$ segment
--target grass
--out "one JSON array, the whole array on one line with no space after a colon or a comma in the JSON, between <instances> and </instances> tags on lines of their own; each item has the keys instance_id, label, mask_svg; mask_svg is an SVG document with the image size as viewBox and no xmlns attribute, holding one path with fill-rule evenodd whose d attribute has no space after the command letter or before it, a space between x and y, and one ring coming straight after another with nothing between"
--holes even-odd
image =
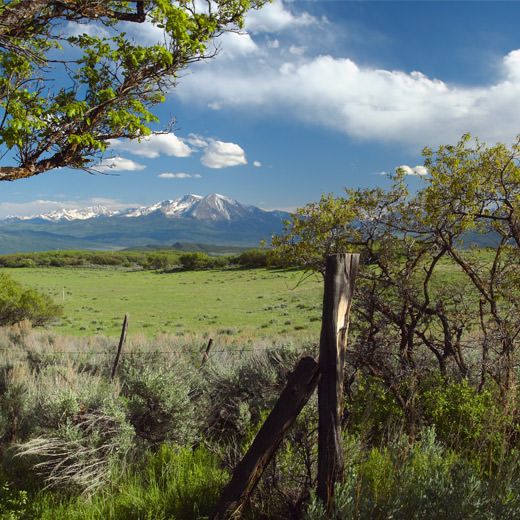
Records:
<instances>
[{"instance_id":1,"label":"grass","mask_svg":"<svg viewBox=\"0 0 520 520\"><path fill-rule=\"evenodd\" d=\"M127 271L106 269L74 268L21 268L1 270L25 285L35 287L50 295L65 307L63 319L49 327L65 335L84 336L102 334L108 336L119 336L125 312L130 314L129 336L137 333L152 337L158 334L181 334L185 332L213 335L220 333L253 337L289 334L294 337L319 336L323 282L319 275L306 276L300 271L268 270L264 269L192 271L167 273L148 271Z\"/></svg>"}]
</instances>

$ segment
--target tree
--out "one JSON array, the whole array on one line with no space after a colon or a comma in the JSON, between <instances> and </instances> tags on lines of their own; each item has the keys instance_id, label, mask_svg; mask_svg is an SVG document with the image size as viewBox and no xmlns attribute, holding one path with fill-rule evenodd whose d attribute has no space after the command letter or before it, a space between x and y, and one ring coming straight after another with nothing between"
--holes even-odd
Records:
<instances>
[{"instance_id":1,"label":"tree","mask_svg":"<svg viewBox=\"0 0 520 520\"><path fill-rule=\"evenodd\" d=\"M349 355L351 374L360 369L384 382L400 405L410 425L416 421L414 399L416 387L422 377L436 367L443 378L462 379L477 382L480 389L491 380L499 386L506 409L516 393L515 367L520 338L520 280L517 267L520 262L520 148L518 140L511 148L501 144L489 147L464 135L456 145L424 150L425 164L429 172L421 189L414 193L407 191L404 171L398 170L393 177L393 185L389 190L377 189L347 190L345 197L323 196L319 203L312 203L297 211L285 225L284 234L272 238L279 262L302 265L309 269L322 270L324 255L336 252L360 251L363 265L358 276L352 321L355 336ZM494 247L485 252L463 246L469 241L493 241Z\"/></svg>"},{"instance_id":2,"label":"tree","mask_svg":"<svg viewBox=\"0 0 520 520\"><path fill-rule=\"evenodd\" d=\"M152 125L158 121L150 110L165 99L165 94L175 85L181 71L194 62L214 55L216 51L210 48L211 42L225 31L240 30L247 10L261 7L267 0L0 0L0 144L4 159L11 161L11 166L0 166L0 180L13 180L36 175L55 168L66 167L93 171L93 164L102 157L111 139L123 138L138 139L150 134ZM148 45L134 40L124 31L140 24L150 24L162 32L161 41Z\"/></svg>"}]
</instances>

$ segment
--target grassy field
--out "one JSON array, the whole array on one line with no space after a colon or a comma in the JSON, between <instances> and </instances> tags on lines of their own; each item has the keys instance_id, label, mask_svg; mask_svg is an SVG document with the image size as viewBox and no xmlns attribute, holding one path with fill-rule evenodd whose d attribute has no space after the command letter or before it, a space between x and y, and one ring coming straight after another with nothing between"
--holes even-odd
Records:
<instances>
[{"instance_id":1,"label":"grassy field","mask_svg":"<svg viewBox=\"0 0 520 520\"><path fill-rule=\"evenodd\" d=\"M323 280L319 275L306 275L300 271L267 270L263 269L194 271L163 273L151 271L128 271L105 269L73 268L23 268L19 269L4 269L13 279L46 292L65 307L63 319L50 327L60 333L81 336L100 334L118 337L125 312L130 314L129 336L137 333L152 336L159 334L181 334L186 332L204 334L224 334L257 337L272 335L289 335L297 337L319 336Z\"/></svg>"}]
</instances>

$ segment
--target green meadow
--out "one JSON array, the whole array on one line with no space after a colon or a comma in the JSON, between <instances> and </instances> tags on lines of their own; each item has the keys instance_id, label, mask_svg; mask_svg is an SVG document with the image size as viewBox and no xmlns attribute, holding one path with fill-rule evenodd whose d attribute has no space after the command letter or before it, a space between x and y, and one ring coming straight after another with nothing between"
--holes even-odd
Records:
<instances>
[{"instance_id":1,"label":"green meadow","mask_svg":"<svg viewBox=\"0 0 520 520\"><path fill-rule=\"evenodd\" d=\"M223 270L162 272L154 271L128 271L112 269L48 267L50 268L35 268L1 269L17 281L45 292L64 307L63 317L48 327L65 335L86 336L101 334L107 336L119 336L125 312L130 314L128 335L141 334L152 337L158 334L182 334L187 332L202 334L224 334L257 337L286 334L295 337L319 336L323 283L321 275L310 275L298 270L239 269Z\"/></svg>"}]
</instances>

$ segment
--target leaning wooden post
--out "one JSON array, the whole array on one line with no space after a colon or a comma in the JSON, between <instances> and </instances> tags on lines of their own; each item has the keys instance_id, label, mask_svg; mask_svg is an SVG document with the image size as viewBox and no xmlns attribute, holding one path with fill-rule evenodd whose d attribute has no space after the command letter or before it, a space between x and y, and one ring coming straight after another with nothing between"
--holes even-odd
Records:
<instances>
[{"instance_id":1,"label":"leaning wooden post","mask_svg":"<svg viewBox=\"0 0 520 520\"><path fill-rule=\"evenodd\" d=\"M314 391L320 378L319 365L310 357L305 357L300 360L295 369L289 376L287 384L270 414L260 429L248 451L237 466L229 483L225 488L219 501L210 515L209 520L222 520L236 517L253 490L280 443L285 433L291 426L301 410Z\"/></svg>"},{"instance_id":2,"label":"leaning wooden post","mask_svg":"<svg viewBox=\"0 0 520 520\"><path fill-rule=\"evenodd\" d=\"M119 363L122 347L126 337L128 325L129 315L130 314L126 313L124 319L122 330L118 347L116 355L114 362L111 376L111 380L113 380L116 374L117 368Z\"/></svg>"},{"instance_id":3,"label":"leaning wooden post","mask_svg":"<svg viewBox=\"0 0 520 520\"><path fill-rule=\"evenodd\" d=\"M207 361L209 356L209 353L213 343L213 338L210 338L204 354L202 360L201 364L199 368L200 369L202 368Z\"/></svg>"},{"instance_id":4,"label":"leaning wooden post","mask_svg":"<svg viewBox=\"0 0 520 520\"><path fill-rule=\"evenodd\" d=\"M340 426L345 356L349 324L349 316L359 262L359 254L337 254L326 257L326 265L319 364L322 377L318 389L319 424L318 443L318 477L317 494L329 511L335 483L342 481L344 468L342 434Z\"/></svg>"}]
</instances>

